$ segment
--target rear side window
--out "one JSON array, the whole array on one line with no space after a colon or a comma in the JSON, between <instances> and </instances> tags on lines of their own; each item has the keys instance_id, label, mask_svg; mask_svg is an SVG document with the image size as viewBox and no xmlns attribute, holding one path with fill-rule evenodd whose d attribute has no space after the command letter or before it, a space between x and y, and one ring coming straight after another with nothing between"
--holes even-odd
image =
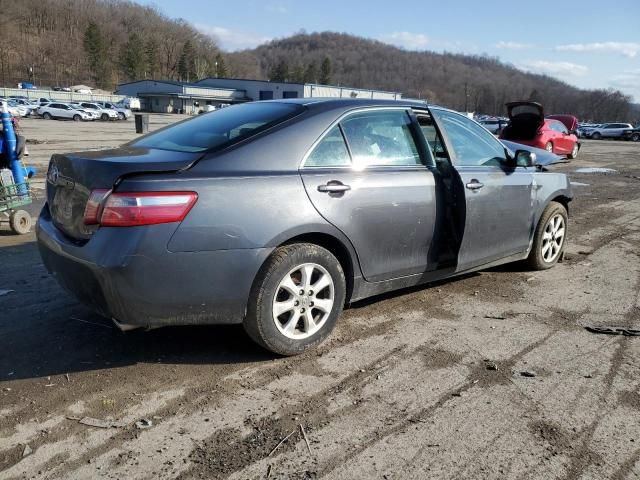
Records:
<instances>
[{"instance_id":1,"label":"rear side window","mask_svg":"<svg viewBox=\"0 0 640 480\"><path fill-rule=\"evenodd\" d=\"M403 110L394 110L390 111L377 111L358 113L343 120L341 124L352 154L353 164L356 169L372 166L411 166L422 165L419 153L411 131L411 120L407 112Z\"/></svg>"},{"instance_id":2,"label":"rear side window","mask_svg":"<svg viewBox=\"0 0 640 480\"><path fill-rule=\"evenodd\" d=\"M256 103L238 105L210 112L165 128L130 143L133 146L184 152L203 152L216 149L220 149L267 129L292 117L302 111L304 107L296 104L278 103Z\"/></svg>"},{"instance_id":3,"label":"rear side window","mask_svg":"<svg viewBox=\"0 0 640 480\"><path fill-rule=\"evenodd\" d=\"M351 163L349 154L343 137L339 127L335 125L328 133L315 147L311 153L307 158L305 162L305 166L310 167L334 167L349 166Z\"/></svg>"}]
</instances>

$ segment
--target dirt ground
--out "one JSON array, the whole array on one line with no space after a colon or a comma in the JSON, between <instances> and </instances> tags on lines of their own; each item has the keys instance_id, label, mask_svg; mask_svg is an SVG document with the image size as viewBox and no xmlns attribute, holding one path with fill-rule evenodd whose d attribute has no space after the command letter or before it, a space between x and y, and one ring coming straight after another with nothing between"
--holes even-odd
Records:
<instances>
[{"instance_id":1,"label":"dirt ground","mask_svg":"<svg viewBox=\"0 0 640 480\"><path fill-rule=\"evenodd\" d=\"M233 478L422 479L429 478L626 479L640 477L640 338L589 333L585 325L610 325L640 328L640 144L609 141L586 141L578 159L554 168L570 173L576 200L571 204L570 239L565 262L546 272L530 272L517 265L494 269L423 288L415 288L356 304L345 312L331 338L318 349L296 358L276 358L253 344L239 327L186 327L122 333L64 293L41 265L33 233L19 238L0 228L0 290L14 290L0 297L0 478ZM116 145L134 137L133 122L102 124L25 120L22 127L30 140L31 161L43 172L51 152ZM608 174L575 173L579 167L607 167L617 170ZM153 129L178 117L158 115L151 120ZM86 425L83 417L105 421L108 428ZM34 214L42 204L41 195L33 207Z\"/></svg>"}]
</instances>

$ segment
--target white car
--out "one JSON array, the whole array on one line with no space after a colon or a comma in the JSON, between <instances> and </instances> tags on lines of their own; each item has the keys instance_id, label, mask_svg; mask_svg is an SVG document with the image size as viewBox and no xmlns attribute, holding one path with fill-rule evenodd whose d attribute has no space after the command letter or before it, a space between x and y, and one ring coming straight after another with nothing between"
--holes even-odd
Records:
<instances>
[{"instance_id":1,"label":"white car","mask_svg":"<svg viewBox=\"0 0 640 480\"><path fill-rule=\"evenodd\" d=\"M91 121L98 120L101 118L101 113L97 111L89 109L84 108L78 104L72 103L67 104L70 106L74 109L85 113L89 115Z\"/></svg>"},{"instance_id":2,"label":"white car","mask_svg":"<svg viewBox=\"0 0 640 480\"><path fill-rule=\"evenodd\" d=\"M9 99L10 104L14 104L17 106L21 106L26 108L28 112L27 115L34 114L35 114L39 105L38 105L34 103L29 100L27 100L20 98L13 98Z\"/></svg>"},{"instance_id":3,"label":"white car","mask_svg":"<svg viewBox=\"0 0 640 480\"><path fill-rule=\"evenodd\" d=\"M132 115L132 111L121 104L116 104L109 102L96 102L101 106L105 108L114 110L118 113L118 117L122 120L128 120Z\"/></svg>"},{"instance_id":4,"label":"white car","mask_svg":"<svg viewBox=\"0 0 640 480\"><path fill-rule=\"evenodd\" d=\"M21 117L25 117L32 113L30 109L24 106L19 104L15 99L8 99L7 102L9 111L12 115Z\"/></svg>"},{"instance_id":5,"label":"white car","mask_svg":"<svg viewBox=\"0 0 640 480\"><path fill-rule=\"evenodd\" d=\"M52 118L61 119L71 119L75 121L86 120L84 121L91 120L93 116L82 110L78 110L67 104L54 102L41 106L38 110L38 114L47 120Z\"/></svg>"},{"instance_id":6,"label":"white car","mask_svg":"<svg viewBox=\"0 0 640 480\"><path fill-rule=\"evenodd\" d=\"M99 103L83 102L77 104L83 109L87 111L92 111L93 113L97 113L99 118L104 121L111 120L116 120L120 118L117 111L113 109L102 107Z\"/></svg>"}]
</instances>

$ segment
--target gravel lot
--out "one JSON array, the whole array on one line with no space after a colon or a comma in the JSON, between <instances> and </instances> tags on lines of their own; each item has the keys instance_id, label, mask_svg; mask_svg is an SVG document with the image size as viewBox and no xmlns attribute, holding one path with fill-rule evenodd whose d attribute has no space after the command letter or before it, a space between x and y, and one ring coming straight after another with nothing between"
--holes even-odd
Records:
<instances>
[{"instance_id":1,"label":"gravel lot","mask_svg":"<svg viewBox=\"0 0 640 480\"><path fill-rule=\"evenodd\" d=\"M421 288L410 289L357 304L345 312L330 340L314 351L296 358L277 358L256 347L239 327L186 327L122 333L65 294L42 267L33 234L18 238L0 227L0 290L15 290L0 297L0 478L325 478L348 479L500 478L622 479L640 477L640 337L600 335L586 332L585 325L612 325L640 328L640 144L609 141L586 141L578 159L554 168L571 173L576 198L571 205L570 238L565 262L545 272L529 272L516 264ZM22 129L29 139L30 158L42 178L51 152L115 146L135 136L133 122L78 123L24 119ZM618 171L608 175L575 173L579 167L608 167ZM104 428L82 424L83 416L109 422L114 426ZM154 115L152 129L181 117ZM139 420L149 420L147 429L135 425ZM33 209L34 214L42 204L41 195Z\"/></svg>"}]
</instances>

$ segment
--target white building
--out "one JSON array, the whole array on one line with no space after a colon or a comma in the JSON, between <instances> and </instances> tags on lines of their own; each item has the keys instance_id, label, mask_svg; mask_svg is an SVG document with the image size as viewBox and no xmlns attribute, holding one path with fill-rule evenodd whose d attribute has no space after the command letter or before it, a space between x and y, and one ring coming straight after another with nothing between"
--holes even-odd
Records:
<instances>
[{"instance_id":1,"label":"white building","mask_svg":"<svg viewBox=\"0 0 640 480\"><path fill-rule=\"evenodd\" d=\"M158 80L142 80L118 85L117 94L140 98L142 110L155 112L195 114L206 110L207 105L231 104L257 100L269 100L273 99L325 97L348 98L401 99L401 93L336 86L255 80L220 78L208 78L192 83Z\"/></svg>"}]
</instances>

